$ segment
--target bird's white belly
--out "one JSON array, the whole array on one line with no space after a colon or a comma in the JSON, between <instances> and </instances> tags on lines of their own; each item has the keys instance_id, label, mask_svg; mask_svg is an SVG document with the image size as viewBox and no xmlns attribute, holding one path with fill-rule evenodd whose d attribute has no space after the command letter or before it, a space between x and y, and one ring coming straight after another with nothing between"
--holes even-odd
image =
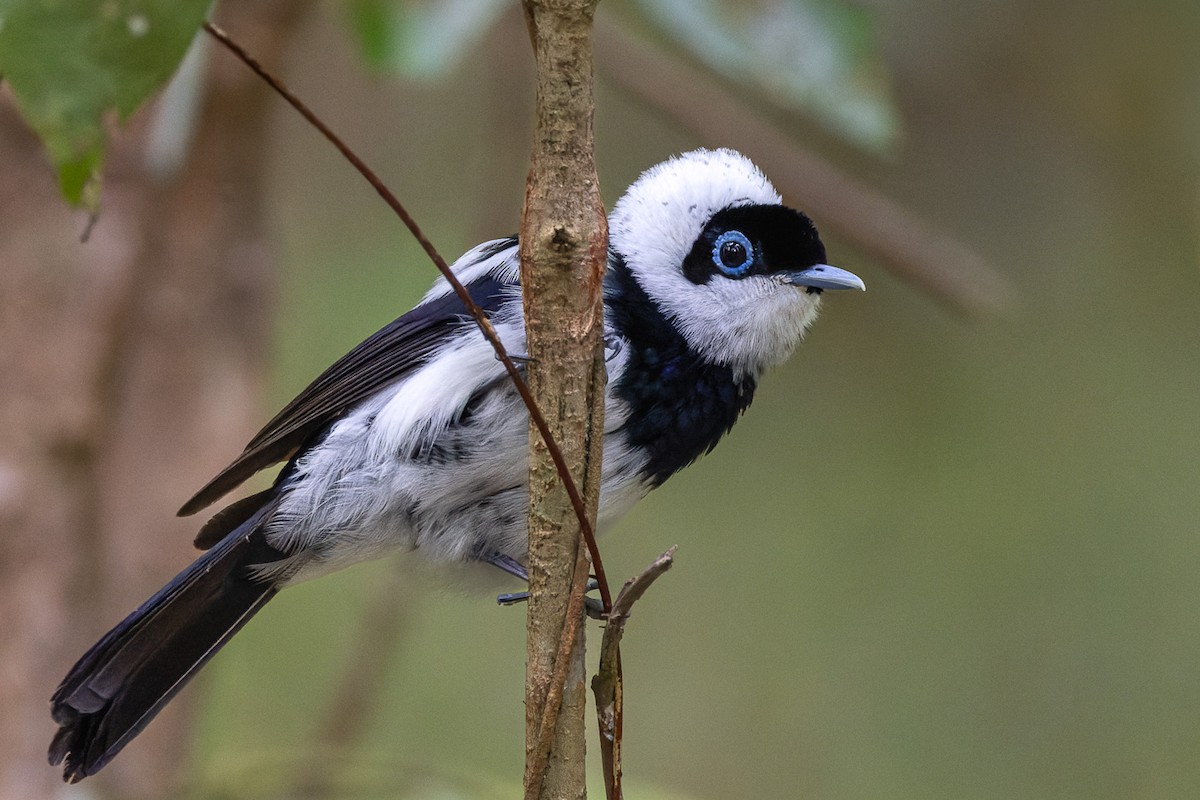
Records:
<instances>
[{"instance_id":1,"label":"bird's white belly","mask_svg":"<svg viewBox=\"0 0 1200 800\"><path fill-rule=\"evenodd\" d=\"M527 415L519 397L505 377L468 397L445 426L422 436L397 435L397 426L379 424L402 397L407 386L363 406L333 427L325 441L312 449L298 466L305 479L296 482L264 529L270 544L295 555L278 567L291 572L288 583L307 579L398 550L415 550L433 562L463 562L499 553L523 562L527 546ZM651 488L641 475L644 460L619 444L619 437L606 436L598 526L602 531L626 513ZM610 397L605 426L609 433L624 423L624 408Z\"/></svg>"}]
</instances>

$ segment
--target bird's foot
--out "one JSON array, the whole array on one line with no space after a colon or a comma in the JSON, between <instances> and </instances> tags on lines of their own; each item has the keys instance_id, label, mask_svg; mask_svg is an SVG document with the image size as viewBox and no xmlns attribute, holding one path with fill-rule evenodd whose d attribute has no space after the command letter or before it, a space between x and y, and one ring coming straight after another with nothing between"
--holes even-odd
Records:
<instances>
[{"instance_id":1,"label":"bird's foot","mask_svg":"<svg viewBox=\"0 0 1200 800\"><path fill-rule=\"evenodd\" d=\"M508 606L528 601L530 596L529 591L513 592L497 595L497 604ZM602 602L598 598L584 597L585 610L589 617L599 620L604 619L605 615ZM594 591L598 586L597 580L590 577L585 591Z\"/></svg>"}]
</instances>

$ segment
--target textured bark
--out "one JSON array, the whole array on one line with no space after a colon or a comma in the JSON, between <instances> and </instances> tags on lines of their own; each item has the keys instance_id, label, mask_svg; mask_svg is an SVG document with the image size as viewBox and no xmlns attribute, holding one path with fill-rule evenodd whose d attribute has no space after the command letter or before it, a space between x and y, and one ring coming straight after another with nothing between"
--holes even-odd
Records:
<instances>
[{"instance_id":1,"label":"textured bark","mask_svg":"<svg viewBox=\"0 0 1200 800\"><path fill-rule=\"evenodd\" d=\"M530 362L529 383L585 498L594 525L598 493L603 424L602 280L607 243L607 226L593 159L592 115L594 110L591 29L596 0L525 1L525 10L537 62L536 132L521 229L521 257ZM526 797L584 798L585 710L586 703L583 627L579 624L551 746L548 767L540 786L529 766L536 758L557 652L566 621L571 588L581 547L579 522L539 434L531 428L529 564L531 599L529 606L526 705Z\"/></svg>"},{"instance_id":2,"label":"textured bark","mask_svg":"<svg viewBox=\"0 0 1200 800\"><path fill-rule=\"evenodd\" d=\"M5 550L0 569L0 791L3 800L52 796L61 778L44 760L53 729L46 702L58 681L82 650L190 560L196 521L173 517L180 502L239 450L258 422L262 368L273 269L262 225L267 93L242 66L215 57L209 72L209 89L186 161L171 179L154 178L143 164L148 114L118 134L105 171L101 214L86 243L79 240L87 220L64 207L40 146L16 116L8 96L0 96L0 362L5 390L0 397L0 522ZM121 798L168 797L186 770L191 705L186 691L104 773L88 781L93 792ZM296 20L298 4L255 2L225 6L229 23L262 58L273 60Z\"/></svg>"}]
</instances>

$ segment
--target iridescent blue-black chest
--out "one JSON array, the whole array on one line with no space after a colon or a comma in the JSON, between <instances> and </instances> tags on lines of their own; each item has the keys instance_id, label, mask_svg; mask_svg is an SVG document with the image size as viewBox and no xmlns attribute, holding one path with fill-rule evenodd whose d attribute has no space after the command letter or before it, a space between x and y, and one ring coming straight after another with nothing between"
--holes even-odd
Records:
<instances>
[{"instance_id":1,"label":"iridescent blue-black chest","mask_svg":"<svg viewBox=\"0 0 1200 800\"><path fill-rule=\"evenodd\" d=\"M630 445L643 450L650 456L645 473L656 486L715 446L751 402L756 384L751 377L736 378L731 368L709 362L696 353L635 280L627 265L616 255L606 276L606 308L610 322L628 342L625 369L615 379L612 389L631 409L623 431Z\"/></svg>"}]
</instances>

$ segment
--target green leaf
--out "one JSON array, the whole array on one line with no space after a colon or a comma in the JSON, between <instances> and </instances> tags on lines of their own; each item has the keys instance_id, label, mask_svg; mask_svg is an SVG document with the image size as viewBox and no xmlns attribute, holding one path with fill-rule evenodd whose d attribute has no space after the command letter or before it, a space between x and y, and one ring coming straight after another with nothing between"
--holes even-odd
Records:
<instances>
[{"instance_id":1,"label":"green leaf","mask_svg":"<svg viewBox=\"0 0 1200 800\"><path fill-rule=\"evenodd\" d=\"M415 78L426 79L443 75L455 67L510 4L512 0L355 0L350 7L350 21L368 62L375 68Z\"/></svg>"},{"instance_id":2,"label":"green leaf","mask_svg":"<svg viewBox=\"0 0 1200 800\"><path fill-rule=\"evenodd\" d=\"M647 17L663 32L709 68L735 82L754 87L780 106L808 111L833 130L862 146L881 151L889 149L899 136L899 117L892 101L882 59L875 44L871 17L866 11L837 0L637 0Z\"/></svg>"},{"instance_id":3,"label":"green leaf","mask_svg":"<svg viewBox=\"0 0 1200 800\"><path fill-rule=\"evenodd\" d=\"M87 185L98 180L106 140L104 126L110 116L122 122L171 76L204 18L211 0L0 0L0 74L9 84L24 117L41 138L57 170L62 193L71 204L94 203L97 192L84 193Z\"/></svg>"}]
</instances>

